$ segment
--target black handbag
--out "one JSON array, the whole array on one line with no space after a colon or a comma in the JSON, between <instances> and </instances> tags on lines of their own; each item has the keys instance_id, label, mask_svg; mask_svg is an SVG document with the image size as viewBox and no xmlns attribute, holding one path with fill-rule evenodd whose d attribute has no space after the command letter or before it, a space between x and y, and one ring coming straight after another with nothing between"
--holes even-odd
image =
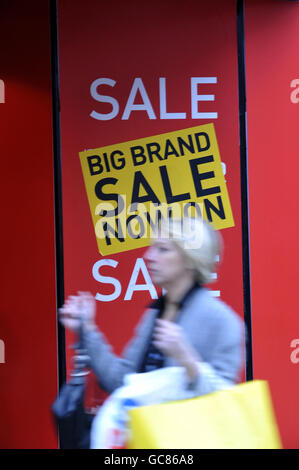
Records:
<instances>
[{"instance_id":1,"label":"black handbag","mask_svg":"<svg viewBox=\"0 0 299 470\"><path fill-rule=\"evenodd\" d=\"M76 352L74 356L74 369L70 376L70 380L61 387L59 394L52 406L52 410L58 431L60 446L61 449L88 449L90 446L90 433L91 425L94 415L87 413L84 407L84 399L87 375L89 374L89 358L84 350L80 331L79 333L79 343L74 347Z\"/></svg>"}]
</instances>

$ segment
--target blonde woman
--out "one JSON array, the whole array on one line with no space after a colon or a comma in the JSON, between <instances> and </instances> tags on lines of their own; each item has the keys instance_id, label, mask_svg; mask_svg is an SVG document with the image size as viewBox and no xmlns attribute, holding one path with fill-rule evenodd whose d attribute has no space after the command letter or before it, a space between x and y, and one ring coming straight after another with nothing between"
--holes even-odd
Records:
<instances>
[{"instance_id":1,"label":"blonde woman","mask_svg":"<svg viewBox=\"0 0 299 470\"><path fill-rule=\"evenodd\" d=\"M122 385L125 374L137 372L146 372L165 367L180 366L186 371L186 386L196 395L200 395L228 387L237 382L242 363L243 323L235 312L221 300L215 298L205 286L210 280L220 254L221 242L218 233L212 229L210 224L201 220L184 218L184 220L175 220L170 224L162 224L160 232L154 239L144 256L153 282L163 288L166 292L146 310L132 338L121 357L116 356L95 323L96 305L94 297L89 293L81 293L77 296L71 296L60 311L61 322L72 330L78 328L80 318L83 323L83 339L91 360L91 366L102 388L110 393Z\"/></svg>"}]
</instances>

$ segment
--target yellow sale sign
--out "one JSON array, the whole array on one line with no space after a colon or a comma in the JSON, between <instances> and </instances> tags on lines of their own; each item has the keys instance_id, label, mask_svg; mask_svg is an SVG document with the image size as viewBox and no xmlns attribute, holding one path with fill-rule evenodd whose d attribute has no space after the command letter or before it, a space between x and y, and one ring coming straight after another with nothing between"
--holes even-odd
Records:
<instances>
[{"instance_id":1,"label":"yellow sale sign","mask_svg":"<svg viewBox=\"0 0 299 470\"><path fill-rule=\"evenodd\" d=\"M99 251L103 256L148 246L153 232L162 218L175 218L189 215L204 218L210 221L217 230L234 226L234 222L228 193L223 173L214 125L208 124L185 129L80 152L80 159L92 218Z\"/></svg>"}]
</instances>

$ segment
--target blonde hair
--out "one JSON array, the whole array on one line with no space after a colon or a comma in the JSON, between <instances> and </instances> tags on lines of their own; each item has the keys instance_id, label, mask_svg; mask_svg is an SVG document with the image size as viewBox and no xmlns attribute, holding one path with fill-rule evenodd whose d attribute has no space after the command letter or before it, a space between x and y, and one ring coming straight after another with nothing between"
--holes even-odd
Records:
<instances>
[{"instance_id":1,"label":"blonde hair","mask_svg":"<svg viewBox=\"0 0 299 470\"><path fill-rule=\"evenodd\" d=\"M171 239L182 252L190 268L194 270L196 281L202 284L206 284L213 281L211 274L215 272L217 263L220 261L220 255L222 254L223 246L222 239L219 233L213 228L211 224L201 218L195 218L185 217L181 219L169 219L167 222L165 219L161 221L160 236Z\"/></svg>"}]
</instances>

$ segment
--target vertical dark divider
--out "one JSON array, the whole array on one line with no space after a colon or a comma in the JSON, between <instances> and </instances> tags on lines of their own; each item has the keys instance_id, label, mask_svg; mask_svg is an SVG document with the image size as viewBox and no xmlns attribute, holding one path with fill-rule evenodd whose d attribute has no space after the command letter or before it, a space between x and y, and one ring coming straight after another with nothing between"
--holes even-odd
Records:
<instances>
[{"instance_id":1,"label":"vertical dark divider","mask_svg":"<svg viewBox=\"0 0 299 470\"><path fill-rule=\"evenodd\" d=\"M61 163L60 121L59 79L58 42L57 7L57 0L49 0L50 10L50 25L51 47L51 64L52 86L53 143L54 171L54 193L55 215L55 235L56 257L56 283L57 309L64 303L64 272L63 249L63 231L62 208L62 186ZM58 377L59 389L66 382L66 365L65 342L65 332L63 327L57 318L58 354Z\"/></svg>"},{"instance_id":2,"label":"vertical dark divider","mask_svg":"<svg viewBox=\"0 0 299 470\"><path fill-rule=\"evenodd\" d=\"M244 311L244 317L246 328L245 346L246 348L246 380L253 380L252 343L251 310L250 263L249 226L248 188L247 150L247 122L246 99L246 85L245 62L245 36L244 13L244 0L237 0L237 34L238 56L238 72L239 94L239 130L240 146L241 190L242 216L242 235L243 257L243 279Z\"/></svg>"}]
</instances>

